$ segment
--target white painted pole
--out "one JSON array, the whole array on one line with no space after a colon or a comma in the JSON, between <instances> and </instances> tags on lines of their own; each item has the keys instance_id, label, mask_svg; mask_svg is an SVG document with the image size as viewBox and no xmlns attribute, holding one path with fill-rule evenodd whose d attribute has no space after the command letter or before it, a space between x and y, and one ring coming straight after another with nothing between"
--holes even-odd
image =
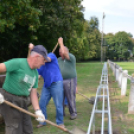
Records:
<instances>
[{"instance_id":1,"label":"white painted pole","mask_svg":"<svg viewBox=\"0 0 134 134\"><path fill-rule=\"evenodd\" d=\"M111 61L111 69L113 73L113 63Z\"/></svg>"},{"instance_id":2,"label":"white painted pole","mask_svg":"<svg viewBox=\"0 0 134 134\"><path fill-rule=\"evenodd\" d=\"M116 80L117 75L116 77L117 73L116 63L115 66L115 82Z\"/></svg>"},{"instance_id":3,"label":"white painted pole","mask_svg":"<svg viewBox=\"0 0 134 134\"><path fill-rule=\"evenodd\" d=\"M114 76L115 69L115 65L114 64L116 63L112 63L112 71Z\"/></svg>"},{"instance_id":4,"label":"white painted pole","mask_svg":"<svg viewBox=\"0 0 134 134\"><path fill-rule=\"evenodd\" d=\"M114 73L113 73L116 78L116 64L114 62Z\"/></svg>"},{"instance_id":5,"label":"white painted pole","mask_svg":"<svg viewBox=\"0 0 134 134\"><path fill-rule=\"evenodd\" d=\"M125 96L126 94L127 84L127 80L128 70L124 70L122 74L122 78L121 89L121 96Z\"/></svg>"},{"instance_id":6,"label":"white painted pole","mask_svg":"<svg viewBox=\"0 0 134 134\"><path fill-rule=\"evenodd\" d=\"M119 75L118 82L118 86L121 88L122 74L122 68L120 66L119 71Z\"/></svg>"},{"instance_id":7,"label":"white painted pole","mask_svg":"<svg viewBox=\"0 0 134 134\"><path fill-rule=\"evenodd\" d=\"M120 66L116 65L116 81L118 81L119 73L119 67Z\"/></svg>"},{"instance_id":8,"label":"white painted pole","mask_svg":"<svg viewBox=\"0 0 134 134\"><path fill-rule=\"evenodd\" d=\"M111 61L109 67L110 65L110 69L112 65Z\"/></svg>"},{"instance_id":9,"label":"white painted pole","mask_svg":"<svg viewBox=\"0 0 134 134\"><path fill-rule=\"evenodd\" d=\"M131 77L131 85L129 97L128 110L128 114L134 114L134 77Z\"/></svg>"}]
</instances>

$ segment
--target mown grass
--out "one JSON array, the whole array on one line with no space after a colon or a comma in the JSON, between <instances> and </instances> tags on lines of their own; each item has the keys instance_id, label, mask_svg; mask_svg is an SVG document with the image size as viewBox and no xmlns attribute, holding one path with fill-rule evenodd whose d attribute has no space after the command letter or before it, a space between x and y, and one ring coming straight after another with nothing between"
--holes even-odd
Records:
<instances>
[{"instance_id":1,"label":"mown grass","mask_svg":"<svg viewBox=\"0 0 134 134\"><path fill-rule=\"evenodd\" d=\"M114 78L113 73L110 68L109 71L109 80L112 81L114 82L112 83L109 84L109 85L112 89L111 88L110 93L111 97L110 97L112 101L111 102L112 115L113 123L113 130L118 131L118 133L125 134L133 134L134 132L134 127L133 129L134 121L134 115L130 114L128 114L128 104L129 100L130 86L130 80L127 81L127 91L126 96L121 97L121 90L118 86L118 83L113 81L115 81L115 76ZM121 67L122 67L123 70L128 70L128 74L130 75L134 73L134 67L133 69L134 63L130 62L115 62Z\"/></svg>"},{"instance_id":2,"label":"mown grass","mask_svg":"<svg viewBox=\"0 0 134 134\"><path fill-rule=\"evenodd\" d=\"M128 70L128 75L132 76L133 73L134 75L134 62L116 62L116 64L118 64L121 68L122 66L122 70ZM127 80L127 87L128 91L127 89L127 94L129 97L130 85L130 80Z\"/></svg>"},{"instance_id":3,"label":"mown grass","mask_svg":"<svg viewBox=\"0 0 134 134\"><path fill-rule=\"evenodd\" d=\"M96 62L94 63L77 63L77 68L78 86L78 91L87 96L90 98L91 96L95 96L97 87L99 85L100 75L101 77L102 64ZM72 130L75 126L82 130L87 131L87 130L89 123L92 107L88 100L81 96L77 94L76 97L76 104L78 116L79 117L75 120L71 120L69 119L70 117L68 110L68 108L64 109L66 110L66 115L64 118L64 123L67 129ZM44 127L40 128L36 128L36 127L38 124L38 123L33 117L32 119L34 130L34 134L58 134L62 133L62 134L66 133L61 130L48 124ZM57 122L55 120L56 111L55 113L55 107L53 103L53 102L52 98L47 108L48 117L48 121L49 120L53 122ZM38 91L39 93L41 92L41 88L43 84L43 80L40 80L39 85ZM1 124L0 131L1 134L4 134L4 124ZM31 106L30 108L29 108L31 112L34 112Z\"/></svg>"},{"instance_id":4,"label":"mown grass","mask_svg":"<svg viewBox=\"0 0 134 134\"><path fill-rule=\"evenodd\" d=\"M129 115L127 114L129 94L129 89L127 96L121 97L120 94L120 88L118 88L118 86L117 82L114 82L115 79L113 75L111 70L109 68L109 78L110 84L109 82L110 93L110 97L111 107L113 131L118 133L116 134L133 134L134 130L133 125L134 115ZM91 96L95 96L97 88L99 85L101 75L103 64L102 64L98 62L91 62L87 63L77 63L77 71L78 91L83 94L90 98ZM74 127L76 127L86 132L87 132L88 127L90 119L93 104L92 106L87 99L82 96L78 94L76 94L76 104L78 116L78 118L74 120L69 120L70 116L68 110L68 108L64 109L66 110L66 115L64 118L64 123L67 129L72 131ZM63 131L55 127L48 124L44 127L38 128L35 127L39 124L38 123L33 117L32 119L34 131L34 134L66 134ZM49 121L55 122L55 115L56 117L55 107L53 103L53 102L52 98L47 108L48 118ZM95 119L96 123L96 130L100 130L101 122L101 116L102 115L98 114ZM0 134L4 134L5 133L4 128L4 123L0 125ZM43 84L43 80L41 79L39 83L38 93L39 92L40 93L41 92L41 88ZM125 67L122 69L127 69L127 66L130 70L134 69L132 63L129 67L129 65L124 65L123 67ZM29 108L32 113L34 112L31 106ZM107 120L107 117L104 119Z\"/></svg>"}]
</instances>

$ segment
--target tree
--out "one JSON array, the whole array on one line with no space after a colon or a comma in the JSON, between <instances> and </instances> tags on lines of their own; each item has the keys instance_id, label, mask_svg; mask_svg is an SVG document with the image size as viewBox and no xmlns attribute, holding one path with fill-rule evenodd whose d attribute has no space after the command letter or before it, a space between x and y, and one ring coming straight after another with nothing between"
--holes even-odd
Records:
<instances>
[{"instance_id":1,"label":"tree","mask_svg":"<svg viewBox=\"0 0 134 134\"><path fill-rule=\"evenodd\" d=\"M64 42L70 49L70 39L71 39L74 32L80 37L82 33L83 23L84 19L82 11L84 9L80 2L83 0L72 0L68 1L60 0L33 0L35 1L29 0L16 0L12 1L6 0L2 1L0 1L0 42L1 46L0 46L2 51L0 55L1 61L2 61L13 58L20 57L26 57L28 44L29 43L31 42L35 44L40 44L44 45L50 52L52 50L54 46L57 42L58 37L62 36L64 38ZM6 56L5 54L6 51Z\"/></svg>"},{"instance_id":2,"label":"tree","mask_svg":"<svg viewBox=\"0 0 134 134\"><path fill-rule=\"evenodd\" d=\"M128 50L130 46L130 42L131 42L127 33L123 31L121 32L119 32L115 34L115 40L116 46L115 44L116 50L117 55L118 53L118 57L119 61L121 59L126 59L127 58L125 53L128 53Z\"/></svg>"},{"instance_id":3,"label":"tree","mask_svg":"<svg viewBox=\"0 0 134 134\"><path fill-rule=\"evenodd\" d=\"M104 36L104 41L106 41L106 55L107 59L114 59L115 56L116 58L115 49L115 41L114 34L113 33L109 33Z\"/></svg>"},{"instance_id":4,"label":"tree","mask_svg":"<svg viewBox=\"0 0 134 134\"><path fill-rule=\"evenodd\" d=\"M72 48L73 46L72 52L76 55L77 59L82 60L94 59L98 59L100 56L100 39L101 35L98 29L98 25L99 23L97 18L92 16L90 20L85 20L83 24L83 31L81 35L82 36L77 35L77 33L75 32L72 37L76 37L74 38L74 42L72 38L70 45L71 44Z\"/></svg>"},{"instance_id":5,"label":"tree","mask_svg":"<svg viewBox=\"0 0 134 134\"><path fill-rule=\"evenodd\" d=\"M0 61L2 61L13 58L20 57L26 57L28 44L33 39L37 39L37 37L33 37L32 33L37 31L36 30L39 28L40 22L39 17L42 13L40 10L32 6L31 7L32 1L30 0L8 0L0 1L0 44L1 50L0 57ZM6 52L6 56L5 54Z\"/></svg>"},{"instance_id":6,"label":"tree","mask_svg":"<svg viewBox=\"0 0 134 134\"><path fill-rule=\"evenodd\" d=\"M130 33L128 33L128 36L131 38L134 36Z\"/></svg>"},{"instance_id":7,"label":"tree","mask_svg":"<svg viewBox=\"0 0 134 134\"><path fill-rule=\"evenodd\" d=\"M39 17L41 15L41 11L36 8L32 7L31 4L31 0L12 0L14 1L6 0L2 1L4 0L0 1L0 31L1 33L5 31L7 29L13 30L14 29L16 24L18 24L22 26L28 26L30 30L31 27L38 28L39 24L40 24Z\"/></svg>"},{"instance_id":8,"label":"tree","mask_svg":"<svg viewBox=\"0 0 134 134\"><path fill-rule=\"evenodd\" d=\"M83 13L81 12L83 9L83 7L81 5L81 0L72 0L68 1L60 0L51 1L45 0L41 1L39 0L35 0L33 3L33 5L38 7L43 12L43 16L40 17L41 23L41 25L37 32L38 39L37 42L38 44L38 41L46 45L47 49L51 50L53 48L57 41L57 38L61 36L63 37L65 45L67 45L70 49L70 38L72 38L72 33L73 35L74 31L79 35L81 34L83 25L82 24L83 19L84 21Z\"/></svg>"},{"instance_id":9,"label":"tree","mask_svg":"<svg viewBox=\"0 0 134 134\"><path fill-rule=\"evenodd\" d=\"M118 32L114 35L111 33L110 33L106 35L105 34L105 38L107 43L107 57L111 59L114 59L114 57L118 58L118 60L123 60L128 59L128 58L130 55L130 51L133 51L133 47L132 38L124 31L120 32Z\"/></svg>"}]
</instances>

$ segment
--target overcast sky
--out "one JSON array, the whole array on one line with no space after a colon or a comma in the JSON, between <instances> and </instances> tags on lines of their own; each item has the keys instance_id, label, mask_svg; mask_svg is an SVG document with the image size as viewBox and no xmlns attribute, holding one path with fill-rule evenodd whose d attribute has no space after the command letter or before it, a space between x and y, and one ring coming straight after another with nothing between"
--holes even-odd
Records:
<instances>
[{"instance_id":1,"label":"overcast sky","mask_svg":"<svg viewBox=\"0 0 134 134\"><path fill-rule=\"evenodd\" d=\"M104 27L103 32L106 33L115 33L119 31L124 31L128 33L130 32L133 36L134 39L134 0L83 0L82 5L85 7L84 16L85 19L90 20L91 15L92 16L96 16L99 20L99 28L101 32L102 30L102 20L103 12L104 12L106 16L104 20Z\"/></svg>"}]
</instances>

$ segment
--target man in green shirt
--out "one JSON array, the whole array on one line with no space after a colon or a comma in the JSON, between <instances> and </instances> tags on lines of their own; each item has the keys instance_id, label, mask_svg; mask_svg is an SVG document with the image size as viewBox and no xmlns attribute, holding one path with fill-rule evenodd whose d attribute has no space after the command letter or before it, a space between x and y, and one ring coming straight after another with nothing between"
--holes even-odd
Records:
<instances>
[{"instance_id":1,"label":"man in green shirt","mask_svg":"<svg viewBox=\"0 0 134 134\"><path fill-rule=\"evenodd\" d=\"M45 121L45 117L41 111L39 107L38 99L36 90L38 86L38 73L36 69L45 64L45 63L48 59L47 58L47 52L45 48L41 45L38 45L33 48L31 53L29 57L27 58L19 58L10 60L0 64L0 73L5 73L6 71L6 78L4 83L2 89L0 89L0 113L3 117L5 121L6 129L6 134L33 134L33 131L32 124L30 116L19 111L13 108L12 108L4 103L4 100L10 101L12 103L22 108L27 110L27 104L28 98L30 95L31 102L35 111L35 113L38 117L36 120L40 122L44 122Z\"/></svg>"},{"instance_id":2,"label":"man in green shirt","mask_svg":"<svg viewBox=\"0 0 134 134\"><path fill-rule=\"evenodd\" d=\"M64 46L64 52L59 49L59 55L62 57L58 58L58 62L60 69L63 79L64 95L67 99L69 108L70 115L70 119L72 119L72 120L76 118L77 117L76 104L75 100L76 96L77 82L76 64L76 59L74 55L70 53L69 52L68 48ZM63 39L61 38L59 38L58 42L63 45Z\"/></svg>"}]
</instances>

